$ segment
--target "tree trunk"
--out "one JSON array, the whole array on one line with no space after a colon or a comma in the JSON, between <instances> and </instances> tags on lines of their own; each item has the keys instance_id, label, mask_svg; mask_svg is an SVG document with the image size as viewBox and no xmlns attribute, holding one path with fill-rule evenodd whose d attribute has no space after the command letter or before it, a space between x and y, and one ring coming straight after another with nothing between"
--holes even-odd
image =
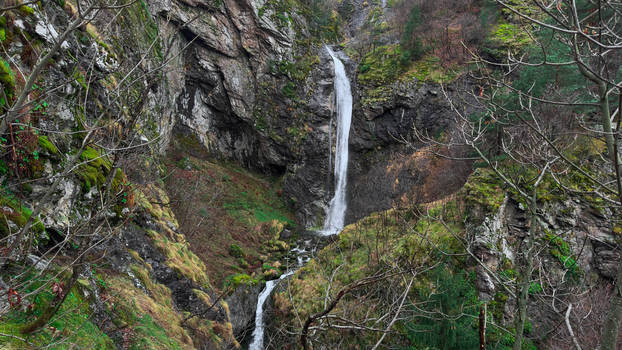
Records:
<instances>
[{"instance_id":1,"label":"tree trunk","mask_svg":"<svg viewBox=\"0 0 622 350\"><path fill-rule=\"evenodd\" d=\"M527 241L527 249L524 253L524 266L520 276L520 283L517 287L517 313L515 321L515 341L513 345L513 350L520 350L522 346L524 328L527 317L527 306L531 276L533 267L535 235L538 227L537 206L537 187L545 172L543 171L540 178L535 182L531 198L530 213L530 226Z\"/></svg>"},{"instance_id":2,"label":"tree trunk","mask_svg":"<svg viewBox=\"0 0 622 350\"><path fill-rule=\"evenodd\" d=\"M609 311L606 317L601 338L601 350L616 350L617 341L620 330L620 325L622 321L622 259L620 259L618 266L618 272L616 278L613 297L610 304ZM620 167L622 163L620 159L619 150L618 137L614 137L613 130L609 113L609 104L606 98L601 102L603 128L606 133L607 146L616 172L619 202L622 203L622 184L621 180L622 174ZM620 122L622 118L618 115L618 124L616 130L617 134L620 130ZM621 104L622 102L622 93L619 98Z\"/></svg>"},{"instance_id":3,"label":"tree trunk","mask_svg":"<svg viewBox=\"0 0 622 350\"><path fill-rule=\"evenodd\" d=\"M485 302L484 304L480 306L479 323L479 332L480 346L480 350L486 350L486 319L487 305Z\"/></svg>"}]
</instances>

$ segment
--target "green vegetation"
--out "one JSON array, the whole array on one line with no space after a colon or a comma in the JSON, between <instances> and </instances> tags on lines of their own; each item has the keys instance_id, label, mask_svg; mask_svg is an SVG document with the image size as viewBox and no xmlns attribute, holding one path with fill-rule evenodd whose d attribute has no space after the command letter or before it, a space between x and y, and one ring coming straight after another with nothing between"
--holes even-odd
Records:
<instances>
[{"instance_id":1,"label":"green vegetation","mask_svg":"<svg viewBox=\"0 0 622 350\"><path fill-rule=\"evenodd\" d=\"M445 69L442 64L441 59L433 55L425 55L424 57L414 62L406 74L406 80L414 77L420 81L428 81L436 83L447 83L455 80L462 72L463 68L457 65Z\"/></svg>"},{"instance_id":2,"label":"green vegetation","mask_svg":"<svg viewBox=\"0 0 622 350\"><path fill-rule=\"evenodd\" d=\"M235 274L230 276L226 279L224 283L224 287L231 290L235 289L241 285L245 285L254 286L259 284L259 280L250 276L246 274Z\"/></svg>"},{"instance_id":3,"label":"green vegetation","mask_svg":"<svg viewBox=\"0 0 622 350\"><path fill-rule=\"evenodd\" d=\"M16 85L14 72L12 70L8 62L0 58L0 82L4 87L5 92L7 97L11 98L14 94ZM3 102L6 103L6 101Z\"/></svg>"},{"instance_id":4,"label":"green vegetation","mask_svg":"<svg viewBox=\"0 0 622 350\"><path fill-rule=\"evenodd\" d=\"M106 183L106 176L113 166L106 156L102 156L97 150L90 146L87 146L80 155L80 160L85 163L81 165L76 171L77 176L81 179L83 191L88 192L92 188L90 187L95 186L99 188Z\"/></svg>"},{"instance_id":5,"label":"green vegetation","mask_svg":"<svg viewBox=\"0 0 622 350\"><path fill-rule=\"evenodd\" d=\"M49 284L27 300L23 299L21 303L23 307L28 303L33 306L26 308L26 312L20 307L15 307L4 317L0 321L0 333L17 336L18 338L0 336L0 343L16 349L31 347L18 339L23 338L29 343L37 347L48 345L56 341L63 340L56 345L55 349L91 348L104 349L115 349L113 342L90 321L91 311L89 305L90 301L80 289L80 285L67 292L68 294L61 308L48 327L42 329L30 335L22 335L20 329L41 315L56 296L52 291L52 285ZM33 292L43 285L51 275L31 280L26 292Z\"/></svg>"},{"instance_id":6,"label":"green vegetation","mask_svg":"<svg viewBox=\"0 0 622 350\"><path fill-rule=\"evenodd\" d=\"M234 164L210 161L189 156L184 152L178 154L176 149L166 169L175 174L168 177L166 185L171 197L172 207L181 224L180 230L193 238L188 240L192 250L204 261L211 262L205 266L213 286L222 286L230 276L235 274L250 275L262 273L261 264L269 260L277 261L286 254L280 248L286 243L278 241L279 235L285 226L294 225L293 217L281 196L280 179L267 177L252 173ZM187 157L194 166L181 169L174 165L179 160ZM184 139L180 147L190 150L194 143ZM197 154L201 150L197 149L193 154Z\"/></svg>"},{"instance_id":7,"label":"green vegetation","mask_svg":"<svg viewBox=\"0 0 622 350\"><path fill-rule=\"evenodd\" d=\"M502 203L505 196L504 192L501 187L501 182L492 170L479 168L470 176L469 180L465 185L463 190L465 194L466 201L472 205L477 205L481 206L484 212L491 213L497 212Z\"/></svg>"},{"instance_id":8,"label":"green vegetation","mask_svg":"<svg viewBox=\"0 0 622 350\"><path fill-rule=\"evenodd\" d=\"M477 315L479 311L479 303L477 299L477 293L474 287L475 276L466 272L451 272L455 265L442 264L430 272L428 277L431 283L417 290L418 300L427 301L424 306L427 316L416 317L413 321L404 324L411 344L417 349L421 348L454 350L465 349L474 349L478 347L479 343Z\"/></svg>"},{"instance_id":9,"label":"green vegetation","mask_svg":"<svg viewBox=\"0 0 622 350\"><path fill-rule=\"evenodd\" d=\"M400 58L400 63L403 65L407 65L412 61L416 61L422 58L426 51L420 38L417 34L422 23L421 12L419 5L412 6L412 8L400 41L400 46L402 50Z\"/></svg>"},{"instance_id":10,"label":"green vegetation","mask_svg":"<svg viewBox=\"0 0 622 350\"><path fill-rule=\"evenodd\" d=\"M338 42L342 37L341 30L340 30L343 20L337 11L333 11L329 6L327 2L320 0L307 0L301 8L299 13L303 15L307 21L310 38L318 43L325 42Z\"/></svg>"},{"instance_id":11,"label":"green vegetation","mask_svg":"<svg viewBox=\"0 0 622 350\"><path fill-rule=\"evenodd\" d=\"M56 146L49 140L47 136L39 136L38 138L39 146L49 154L52 155L57 155L60 153L59 152Z\"/></svg>"},{"instance_id":12,"label":"green vegetation","mask_svg":"<svg viewBox=\"0 0 622 350\"><path fill-rule=\"evenodd\" d=\"M404 67L400 64L400 59L402 52L399 45L387 45L378 47L366 54L362 59L359 66L359 73L357 77L359 83L363 85L374 86L378 86L392 83L405 71Z\"/></svg>"},{"instance_id":13,"label":"green vegetation","mask_svg":"<svg viewBox=\"0 0 622 350\"><path fill-rule=\"evenodd\" d=\"M233 168L233 172L228 173L233 175L231 185L222 207L227 211L230 216L236 218L244 223L268 223L274 220L287 223L293 225L294 222L285 204L276 193L276 189L261 184L249 182L244 176L240 168ZM258 185L262 187L252 188Z\"/></svg>"},{"instance_id":14,"label":"green vegetation","mask_svg":"<svg viewBox=\"0 0 622 350\"><path fill-rule=\"evenodd\" d=\"M409 53L400 44L378 46L363 56L359 65L357 79L364 92L362 102L363 106L372 106L389 100L393 93L392 83L416 79L421 82L428 81L438 83L445 83L455 80L463 69L458 66L447 68L442 67L440 58L430 54L419 56L415 59L404 59L405 55L411 57Z\"/></svg>"},{"instance_id":15,"label":"green vegetation","mask_svg":"<svg viewBox=\"0 0 622 350\"><path fill-rule=\"evenodd\" d=\"M278 69L278 72L287 76L294 81L301 82L306 80L310 72L314 66L320 63L320 60L318 55L307 54L302 56L294 56L294 62L287 60L280 61L277 65L273 63L271 66L271 70L274 74Z\"/></svg>"},{"instance_id":16,"label":"green vegetation","mask_svg":"<svg viewBox=\"0 0 622 350\"><path fill-rule=\"evenodd\" d=\"M178 234L174 235L174 240L167 238L165 234L152 230L148 230L149 235L153 240L156 247L167 256L166 264L178 273L188 278L201 286L209 286L209 280L205 272L206 270L205 265L202 260L197 257L190 249L189 245L185 241L183 236ZM170 231L169 236L174 234Z\"/></svg>"},{"instance_id":17,"label":"green vegetation","mask_svg":"<svg viewBox=\"0 0 622 350\"><path fill-rule=\"evenodd\" d=\"M235 244L231 244L229 248L229 254L234 257L239 258L243 258L245 254L243 253L242 248L238 245L234 243Z\"/></svg>"},{"instance_id":18,"label":"green vegetation","mask_svg":"<svg viewBox=\"0 0 622 350\"><path fill-rule=\"evenodd\" d=\"M0 210L0 236L5 237L11 233L15 233L20 228L24 227L32 215L32 211L26 207L16 198L10 195L5 194L0 196L0 206L2 207ZM45 228L42 222L35 218L31 229L38 235L44 232ZM17 227L12 227L13 224Z\"/></svg>"},{"instance_id":19,"label":"green vegetation","mask_svg":"<svg viewBox=\"0 0 622 350\"><path fill-rule=\"evenodd\" d=\"M25 5L21 5L18 10L24 16L29 16L34 15L34 10L32 7Z\"/></svg>"},{"instance_id":20,"label":"green vegetation","mask_svg":"<svg viewBox=\"0 0 622 350\"><path fill-rule=\"evenodd\" d=\"M267 0L262 7L258 8L258 16L263 17L268 10L270 13L270 20L275 23L276 23L279 29L283 30L289 26L294 21L290 15L295 8L297 4L292 0Z\"/></svg>"},{"instance_id":21,"label":"green vegetation","mask_svg":"<svg viewBox=\"0 0 622 350\"><path fill-rule=\"evenodd\" d=\"M496 41L503 46L509 49L515 53L518 52L531 43L532 41L528 34L526 33L524 29L515 24L502 23L498 25L496 30L493 31L492 40Z\"/></svg>"},{"instance_id":22,"label":"green vegetation","mask_svg":"<svg viewBox=\"0 0 622 350\"><path fill-rule=\"evenodd\" d=\"M553 235L549 233L544 237L549 241L550 249L550 253L559 260L563 267L569 271L571 275L576 276L579 272L577 264L572 252L568 243L564 241L561 237Z\"/></svg>"}]
</instances>

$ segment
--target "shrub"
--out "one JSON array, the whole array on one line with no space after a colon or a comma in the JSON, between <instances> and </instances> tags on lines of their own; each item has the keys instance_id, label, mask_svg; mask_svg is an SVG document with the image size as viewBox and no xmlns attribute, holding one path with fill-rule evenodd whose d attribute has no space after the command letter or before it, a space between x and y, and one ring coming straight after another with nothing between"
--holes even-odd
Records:
<instances>
[{"instance_id":1,"label":"shrub","mask_svg":"<svg viewBox=\"0 0 622 350\"><path fill-rule=\"evenodd\" d=\"M242 249L239 245L235 244L231 244L229 248L229 254L234 257L239 258L243 258L245 255L242 250Z\"/></svg>"}]
</instances>

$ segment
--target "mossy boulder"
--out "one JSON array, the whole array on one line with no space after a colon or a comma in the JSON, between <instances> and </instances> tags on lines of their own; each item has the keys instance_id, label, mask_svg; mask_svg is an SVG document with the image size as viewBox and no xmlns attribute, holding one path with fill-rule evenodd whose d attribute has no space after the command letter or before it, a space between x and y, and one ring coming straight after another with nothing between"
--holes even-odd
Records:
<instances>
[{"instance_id":1,"label":"mossy boulder","mask_svg":"<svg viewBox=\"0 0 622 350\"><path fill-rule=\"evenodd\" d=\"M84 149L79 158L84 163L77 169L76 173L81 180L83 189L87 193L93 186L100 187L105 184L107 175L110 171L112 167L110 160L106 156L102 156L97 150L89 146Z\"/></svg>"}]
</instances>

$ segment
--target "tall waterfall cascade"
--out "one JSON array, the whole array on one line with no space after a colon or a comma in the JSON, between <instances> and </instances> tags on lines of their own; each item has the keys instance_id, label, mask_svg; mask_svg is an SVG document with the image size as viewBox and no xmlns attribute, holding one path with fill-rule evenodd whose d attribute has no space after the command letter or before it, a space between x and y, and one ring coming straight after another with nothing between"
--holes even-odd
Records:
<instances>
[{"instance_id":1,"label":"tall waterfall cascade","mask_svg":"<svg viewBox=\"0 0 622 350\"><path fill-rule=\"evenodd\" d=\"M330 203L323 229L320 234L326 236L337 234L343 229L346 209L346 197L348 154L348 144L352 113L352 97L350 83L346 74L344 65L329 47L326 48L333 60L335 68L335 79L334 84L337 121L336 147L334 160L335 193ZM293 274L296 270L290 270L277 280L267 281L265 286L258 298L255 319L255 328L252 335L252 341L249 346L249 350L263 350L264 332L265 325L264 320L264 305L279 281ZM307 249L297 247L292 250L298 257L297 264L300 268L309 258ZM329 160L332 152L329 148Z\"/></svg>"},{"instance_id":2,"label":"tall waterfall cascade","mask_svg":"<svg viewBox=\"0 0 622 350\"><path fill-rule=\"evenodd\" d=\"M345 68L341 60L335 56L335 53L327 46L326 48L333 60L335 76L334 84L335 96L335 104L337 115L337 128L334 172L335 184L334 196L330 202L330 204L321 234L328 235L338 234L344 228L344 220L347 207L346 198L348 158L349 157L348 150L349 135L352 115L352 96L350 82L346 74Z\"/></svg>"}]
</instances>

